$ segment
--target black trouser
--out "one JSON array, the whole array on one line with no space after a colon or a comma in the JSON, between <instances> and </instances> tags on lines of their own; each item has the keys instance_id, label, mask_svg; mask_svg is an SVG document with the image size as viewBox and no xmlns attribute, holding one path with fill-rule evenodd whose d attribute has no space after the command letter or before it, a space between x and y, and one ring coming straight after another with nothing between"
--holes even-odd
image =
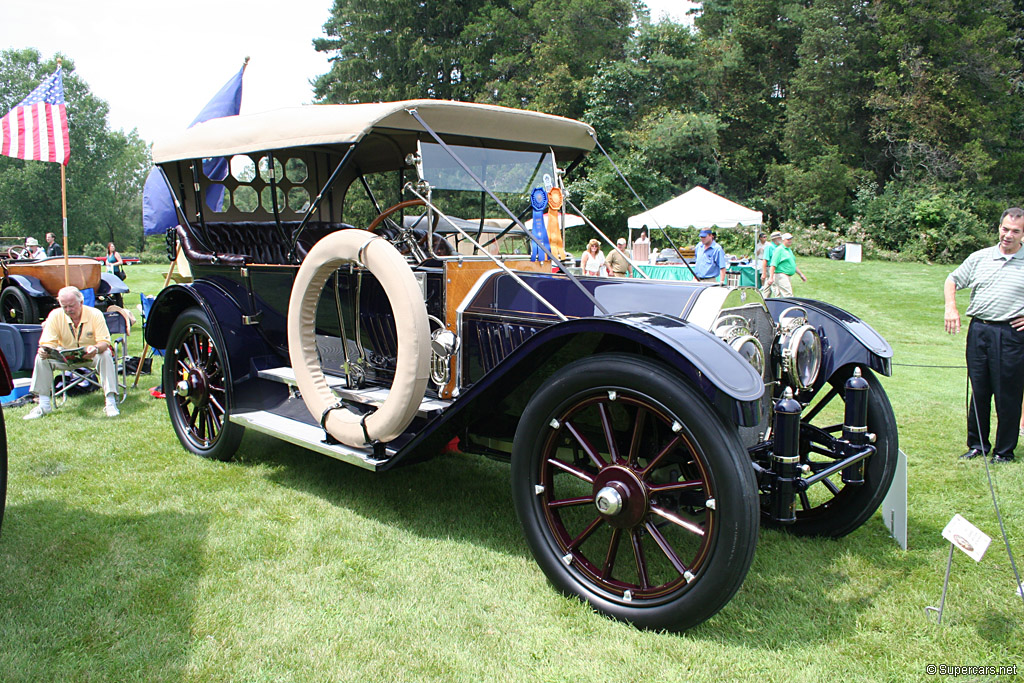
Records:
<instances>
[{"instance_id":1,"label":"black trouser","mask_svg":"<svg viewBox=\"0 0 1024 683\"><path fill-rule=\"evenodd\" d=\"M988 322L974 318L969 327L966 348L967 367L972 389L972 398L968 412L968 447L988 453L992 450L989 438L992 397L994 397L997 417L997 427L994 454L1005 457L1012 457L1018 441L1018 427L1024 393L1024 331L1016 331L1006 322Z\"/></svg>"}]
</instances>

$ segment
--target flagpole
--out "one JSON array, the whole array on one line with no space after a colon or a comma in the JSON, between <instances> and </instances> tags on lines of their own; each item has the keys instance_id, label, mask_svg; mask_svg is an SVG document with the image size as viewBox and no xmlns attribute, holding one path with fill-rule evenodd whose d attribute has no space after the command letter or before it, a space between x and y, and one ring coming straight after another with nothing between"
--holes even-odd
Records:
<instances>
[{"instance_id":1,"label":"flagpole","mask_svg":"<svg viewBox=\"0 0 1024 683\"><path fill-rule=\"evenodd\" d=\"M68 237L67 222L66 195L65 166L61 163L61 187L62 209L63 248L64 258L64 264L65 286L69 285Z\"/></svg>"},{"instance_id":2,"label":"flagpole","mask_svg":"<svg viewBox=\"0 0 1024 683\"><path fill-rule=\"evenodd\" d=\"M69 286L68 236L67 223L66 192L66 182L65 165L61 162L61 189L62 211L62 222L63 244L65 286ZM62 66L62 58L58 57L57 61L58 73Z\"/></svg>"}]
</instances>

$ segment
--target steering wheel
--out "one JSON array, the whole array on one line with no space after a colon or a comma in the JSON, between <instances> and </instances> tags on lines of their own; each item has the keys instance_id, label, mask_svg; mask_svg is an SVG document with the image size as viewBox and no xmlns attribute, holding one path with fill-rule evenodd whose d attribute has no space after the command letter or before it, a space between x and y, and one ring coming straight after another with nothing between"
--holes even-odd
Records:
<instances>
[{"instance_id":1,"label":"steering wheel","mask_svg":"<svg viewBox=\"0 0 1024 683\"><path fill-rule=\"evenodd\" d=\"M14 259L22 259L26 257L26 248L21 246L13 246L8 249L7 253L9 258Z\"/></svg>"},{"instance_id":2,"label":"steering wheel","mask_svg":"<svg viewBox=\"0 0 1024 683\"><path fill-rule=\"evenodd\" d=\"M378 216L373 219L366 229L371 232L379 232L392 241L403 255L409 255L411 249L403 237L407 230L390 219L390 215L408 208L427 205L424 200L417 198L400 202L382 211ZM434 215L430 231L415 227L411 229L417 240L419 246L425 254L435 254L439 256L447 256L453 253L450 243L434 233L433 249L428 249L427 236L435 230L439 220L439 215ZM381 229L382 225L386 220L387 224L385 228Z\"/></svg>"}]
</instances>

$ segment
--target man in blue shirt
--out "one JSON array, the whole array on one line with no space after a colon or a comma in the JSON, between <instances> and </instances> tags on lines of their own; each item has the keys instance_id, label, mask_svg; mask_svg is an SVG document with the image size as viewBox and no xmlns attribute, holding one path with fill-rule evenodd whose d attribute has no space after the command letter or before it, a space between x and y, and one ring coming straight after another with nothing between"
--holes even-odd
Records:
<instances>
[{"instance_id":1,"label":"man in blue shirt","mask_svg":"<svg viewBox=\"0 0 1024 683\"><path fill-rule=\"evenodd\" d=\"M711 229L702 229L699 234L700 241L695 247L695 258L694 271L699 281L726 281L726 275L727 261L722 247L715 241Z\"/></svg>"}]
</instances>

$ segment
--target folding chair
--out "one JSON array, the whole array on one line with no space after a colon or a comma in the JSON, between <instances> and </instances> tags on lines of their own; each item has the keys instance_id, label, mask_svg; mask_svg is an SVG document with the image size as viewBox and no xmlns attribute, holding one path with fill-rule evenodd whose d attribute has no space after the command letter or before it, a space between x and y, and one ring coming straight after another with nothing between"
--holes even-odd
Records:
<instances>
[{"instance_id":1,"label":"folding chair","mask_svg":"<svg viewBox=\"0 0 1024 683\"><path fill-rule=\"evenodd\" d=\"M109 311L104 313L105 321L110 332L116 377L116 398L119 403L123 402L127 396L127 371L125 366L128 326L124 316L116 312ZM98 375L98 371L90 365L77 367L73 366L67 369L55 368L54 397L56 405L61 405L66 401L69 390L77 387L87 390L102 387ZM56 381L57 375L62 378L61 385L58 389Z\"/></svg>"}]
</instances>

